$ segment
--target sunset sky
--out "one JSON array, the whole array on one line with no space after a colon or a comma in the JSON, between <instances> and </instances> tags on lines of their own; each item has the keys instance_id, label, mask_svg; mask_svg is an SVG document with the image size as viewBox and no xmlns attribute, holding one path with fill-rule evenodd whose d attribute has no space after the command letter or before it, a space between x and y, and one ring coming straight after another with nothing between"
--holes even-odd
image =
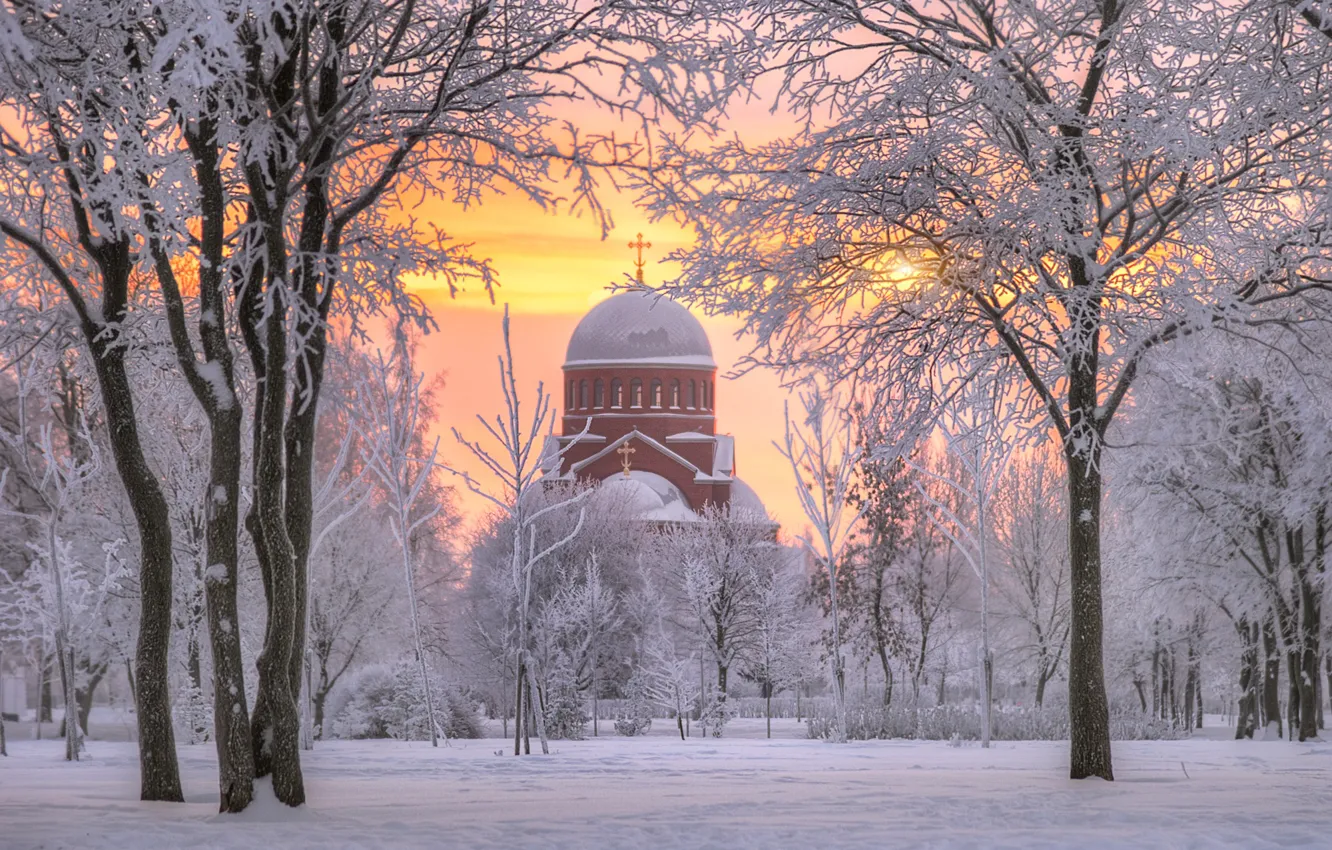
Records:
<instances>
[{"instance_id":1,"label":"sunset sky","mask_svg":"<svg viewBox=\"0 0 1332 850\"><path fill-rule=\"evenodd\" d=\"M494 306L479 287L449 299L447 291L421 282L415 288L432 309L441 330L423 339L418 365L429 377L444 375L440 419L436 427L444 459L482 477L483 470L453 438L448 430L455 425L470 439L485 435L475 418L477 412L493 417L504 404L497 378L503 304L510 304L515 357L523 402L531 409L538 379L558 393L566 344L577 322L590 307L610 294L606 288L632 270L633 252L626 246L640 230L653 247L645 253L647 283L659 281L671 270L656 261L686 241L688 234L669 223L650 223L625 195L611 195L607 199L617 227L604 242L594 220L547 213L525 199L501 195L468 210L450 207L425 212L460 240L473 243L474 254L491 259L501 281ZM806 523L794 495L791 471L771 443L781 438L785 393L774 373L761 371L734 380L718 379L718 431L736 436L737 473L757 491L787 536L801 533ZM699 315L709 335L721 376L748 350L748 342L736 339L737 320ZM464 492L460 500L470 528L486 503Z\"/></svg>"}]
</instances>

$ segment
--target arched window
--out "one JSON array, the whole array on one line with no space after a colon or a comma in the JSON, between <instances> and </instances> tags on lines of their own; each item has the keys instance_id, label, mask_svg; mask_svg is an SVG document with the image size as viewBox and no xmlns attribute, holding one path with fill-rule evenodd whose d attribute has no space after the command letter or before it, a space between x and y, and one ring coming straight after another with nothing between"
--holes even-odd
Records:
<instances>
[{"instance_id":1,"label":"arched window","mask_svg":"<svg viewBox=\"0 0 1332 850\"><path fill-rule=\"evenodd\" d=\"M710 409L710 403L709 382L705 380L702 383L702 409Z\"/></svg>"},{"instance_id":2,"label":"arched window","mask_svg":"<svg viewBox=\"0 0 1332 850\"><path fill-rule=\"evenodd\" d=\"M594 382L593 397L593 403L594 407L599 409L605 407L605 385L603 379L596 379Z\"/></svg>"},{"instance_id":3,"label":"arched window","mask_svg":"<svg viewBox=\"0 0 1332 850\"><path fill-rule=\"evenodd\" d=\"M672 379L670 389L670 407L674 409L679 409L681 402L681 388L679 379Z\"/></svg>"},{"instance_id":4,"label":"arched window","mask_svg":"<svg viewBox=\"0 0 1332 850\"><path fill-rule=\"evenodd\" d=\"M663 389L661 379L653 379L651 383L651 407L658 408L662 407L663 401Z\"/></svg>"},{"instance_id":5,"label":"arched window","mask_svg":"<svg viewBox=\"0 0 1332 850\"><path fill-rule=\"evenodd\" d=\"M697 408L697 383L693 378L689 381L687 405L688 409L693 409Z\"/></svg>"},{"instance_id":6,"label":"arched window","mask_svg":"<svg viewBox=\"0 0 1332 850\"><path fill-rule=\"evenodd\" d=\"M632 408L641 408L643 405L643 389L641 379L635 378L631 380L630 391L630 403Z\"/></svg>"},{"instance_id":7,"label":"arched window","mask_svg":"<svg viewBox=\"0 0 1332 850\"><path fill-rule=\"evenodd\" d=\"M570 409L574 407L575 386L575 382L571 379L568 383L566 394L566 409Z\"/></svg>"},{"instance_id":8,"label":"arched window","mask_svg":"<svg viewBox=\"0 0 1332 850\"><path fill-rule=\"evenodd\" d=\"M579 393L580 409L586 409L589 407L589 385L587 380L580 381Z\"/></svg>"},{"instance_id":9,"label":"arched window","mask_svg":"<svg viewBox=\"0 0 1332 850\"><path fill-rule=\"evenodd\" d=\"M623 388L622 381L618 378L612 380L611 385L611 407L614 409L622 408L624 404L623 393Z\"/></svg>"}]
</instances>

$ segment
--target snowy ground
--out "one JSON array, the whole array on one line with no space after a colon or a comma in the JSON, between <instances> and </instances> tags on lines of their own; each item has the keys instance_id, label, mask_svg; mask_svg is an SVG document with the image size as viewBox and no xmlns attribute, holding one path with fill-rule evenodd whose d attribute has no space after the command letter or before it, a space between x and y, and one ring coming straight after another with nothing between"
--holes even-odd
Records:
<instances>
[{"instance_id":1,"label":"snowy ground","mask_svg":"<svg viewBox=\"0 0 1332 850\"><path fill-rule=\"evenodd\" d=\"M90 759L77 765L62 762L60 741L10 740L10 758L0 758L0 848L321 848L363 847L552 848L699 848L874 847L973 848L1249 848L1332 847L1332 746L1208 739L1115 744L1116 783L1066 780L1066 743L1003 743L988 751L938 742L872 742L837 745L788 737L767 742L755 728L737 728L744 737L719 740L612 737L554 744L551 757L500 757L501 740L461 742L436 750L422 743L328 742L305 756L309 806L289 811L267 798L242 816L216 816L212 745L181 747L186 805L137 803L137 759L132 743L90 742Z\"/></svg>"}]
</instances>

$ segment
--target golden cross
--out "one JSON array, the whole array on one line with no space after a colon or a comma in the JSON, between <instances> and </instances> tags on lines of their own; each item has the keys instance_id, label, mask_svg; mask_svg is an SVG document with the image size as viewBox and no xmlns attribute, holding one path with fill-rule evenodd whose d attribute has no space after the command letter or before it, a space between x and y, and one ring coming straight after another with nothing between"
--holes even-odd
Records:
<instances>
[{"instance_id":1,"label":"golden cross","mask_svg":"<svg viewBox=\"0 0 1332 850\"><path fill-rule=\"evenodd\" d=\"M643 235L640 231L637 235L636 242L632 242L628 243L628 247L637 249L637 259L635 263L638 283L644 283L644 278L643 270L645 263L643 259L643 249L652 247L652 243L643 241Z\"/></svg>"},{"instance_id":2,"label":"golden cross","mask_svg":"<svg viewBox=\"0 0 1332 850\"><path fill-rule=\"evenodd\" d=\"M630 477L631 466L629 456L634 453L636 453L636 449L629 445L628 440L615 451L622 456L623 470L625 477Z\"/></svg>"}]
</instances>

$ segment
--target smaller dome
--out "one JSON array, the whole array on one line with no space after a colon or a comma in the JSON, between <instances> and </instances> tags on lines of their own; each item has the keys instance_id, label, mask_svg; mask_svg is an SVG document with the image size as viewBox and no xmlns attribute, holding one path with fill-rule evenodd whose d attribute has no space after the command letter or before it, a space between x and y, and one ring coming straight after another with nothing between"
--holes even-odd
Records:
<instances>
[{"instance_id":1,"label":"smaller dome","mask_svg":"<svg viewBox=\"0 0 1332 850\"><path fill-rule=\"evenodd\" d=\"M675 522L687 522L697 520L697 516L689 507L683 493L673 484L661 475L643 470L631 470L628 477L618 473L602 481L601 486L610 490L617 502L622 504L639 519Z\"/></svg>"},{"instance_id":2,"label":"smaller dome","mask_svg":"<svg viewBox=\"0 0 1332 850\"><path fill-rule=\"evenodd\" d=\"M683 306L667 298L650 293L621 292L597 304L580 320L569 341L564 368L630 363L709 368L716 368L707 334L698 320Z\"/></svg>"},{"instance_id":3,"label":"smaller dome","mask_svg":"<svg viewBox=\"0 0 1332 850\"><path fill-rule=\"evenodd\" d=\"M757 515L765 519L770 519L765 506L755 491L738 477L733 477L731 482L730 505L732 510L736 510Z\"/></svg>"}]
</instances>

